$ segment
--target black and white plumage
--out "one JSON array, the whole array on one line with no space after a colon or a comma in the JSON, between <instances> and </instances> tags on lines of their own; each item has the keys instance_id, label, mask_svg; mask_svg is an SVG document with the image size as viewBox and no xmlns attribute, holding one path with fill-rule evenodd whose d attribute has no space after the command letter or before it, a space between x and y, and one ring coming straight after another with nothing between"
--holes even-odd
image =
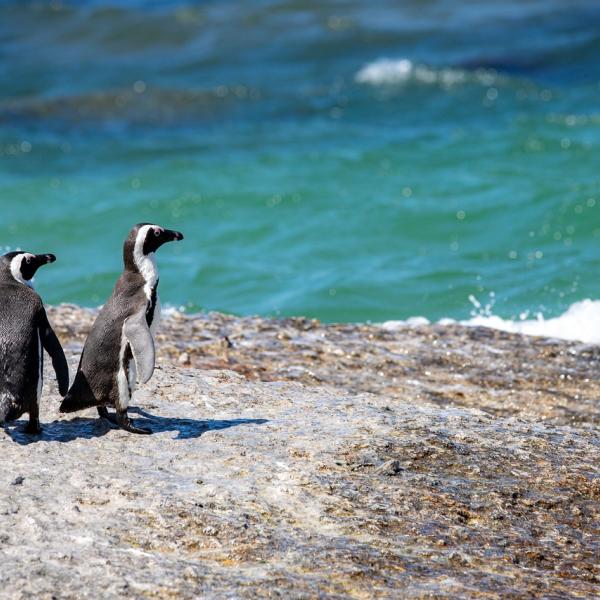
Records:
<instances>
[{"instance_id":1,"label":"black and white plumage","mask_svg":"<svg viewBox=\"0 0 600 600\"><path fill-rule=\"evenodd\" d=\"M153 374L155 358L154 334L160 315L160 303L157 291L159 279L155 256L155 252L163 243L184 239L181 233L143 222L133 228L125 241L123 250L124 270L114 287L113 292L99 314L85 343L78 370L72 386L60 407L61 412L71 412L95 406L101 416L119 424L122 428L135 433L152 433L148 430L133 426L127 414L127 408L137 379L144 384ZM116 418L107 411L107 406L116 407Z\"/></svg>"},{"instance_id":2,"label":"black and white plumage","mask_svg":"<svg viewBox=\"0 0 600 600\"><path fill-rule=\"evenodd\" d=\"M51 254L34 254L23 252L11 252L0 257L0 422L18 419L24 413L29 413L29 422L25 431L36 434L41 432L39 421L39 405L43 383L43 348L50 354L57 378L61 397L66 394L69 384L68 364L61 346L48 320L41 298L33 289L33 278L38 268L57 259Z\"/></svg>"}]
</instances>

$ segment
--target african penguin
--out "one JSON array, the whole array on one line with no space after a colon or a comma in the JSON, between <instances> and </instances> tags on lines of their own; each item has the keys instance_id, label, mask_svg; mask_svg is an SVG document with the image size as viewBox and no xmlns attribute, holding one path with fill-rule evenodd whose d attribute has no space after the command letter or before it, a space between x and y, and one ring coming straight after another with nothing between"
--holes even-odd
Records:
<instances>
[{"instance_id":1,"label":"african penguin","mask_svg":"<svg viewBox=\"0 0 600 600\"><path fill-rule=\"evenodd\" d=\"M37 434L41 432L39 421L39 406L43 381L43 348L50 354L57 378L61 397L66 395L69 385L69 371L63 350L48 320L41 298L33 289L33 278L38 268L57 259L51 254L34 254L23 252L11 252L0 257L0 422L18 419L25 412L29 412L29 422L26 428L27 433Z\"/></svg>"},{"instance_id":2,"label":"african penguin","mask_svg":"<svg viewBox=\"0 0 600 600\"><path fill-rule=\"evenodd\" d=\"M133 227L125 241L123 250L124 270L114 287L112 294L100 312L85 343L75 379L60 408L61 412L72 412L94 406L98 407L98 414L132 433L152 433L147 429L135 427L128 417L127 410L137 377L144 384L152 377L155 359L154 334L159 317L160 307L157 289L159 283L155 252L163 243L184 239L181 233L143 222ZM116 416L108 413L107 406L116 407Z\"/></svg>"}]
</instances>

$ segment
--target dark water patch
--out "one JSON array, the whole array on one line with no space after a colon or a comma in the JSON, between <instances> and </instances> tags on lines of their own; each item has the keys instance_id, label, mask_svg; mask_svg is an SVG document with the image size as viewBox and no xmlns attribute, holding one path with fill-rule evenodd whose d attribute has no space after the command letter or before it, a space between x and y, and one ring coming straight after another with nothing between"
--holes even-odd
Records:
<instances>
[{"instance_id":1,"label":"dark water patch","mask_svg":"<svg viewBox=\"0 0 600 600\"><path fill-rule=\"evenodd\" d=\"M133 90L108 91L69 97L6 100L0 103L0 125L3 121L13 124L18 119L28 122L39 120L57 121L76 123L86 123L119 121L129 125L148 125L152 124L165 125L181 122L214 121L222 118L241 97L249 98L255 95L254 91L239 88L229 89L224 87L217 90L203 91L147 89L145 82L139 81L133 85Z\"/></svg>"}]
</instances>

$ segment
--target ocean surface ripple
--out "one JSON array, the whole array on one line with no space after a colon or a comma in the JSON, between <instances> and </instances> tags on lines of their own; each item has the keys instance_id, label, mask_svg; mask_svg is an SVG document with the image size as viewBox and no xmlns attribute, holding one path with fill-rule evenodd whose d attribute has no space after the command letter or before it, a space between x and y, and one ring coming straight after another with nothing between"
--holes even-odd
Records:
<instances>
[{"instance_id":1,"label":"ocean surface ripple","mask_svg":"<svg viewBox=\"0 0 600 600\"><path fill-rule=\"evenodd\" d=\"M149 220L185 231L186 243L160 252L163 301L172 306L265 315L303 314L329 321L397 321L420 315L431 321L497 317L500 323L549 322L569 312L596 316L600 289L598 246L600 239L598 154L600 143L600 4L580 0L483 3L448 0L397 2L279 0L216 2L13 1L0 3L0 142L1 246L57 253L58 263L39 275L38 289L49 303L72 302L94 307L104 301L120 268L120 245L132 223Z\"/></svg>"}]
</instances>

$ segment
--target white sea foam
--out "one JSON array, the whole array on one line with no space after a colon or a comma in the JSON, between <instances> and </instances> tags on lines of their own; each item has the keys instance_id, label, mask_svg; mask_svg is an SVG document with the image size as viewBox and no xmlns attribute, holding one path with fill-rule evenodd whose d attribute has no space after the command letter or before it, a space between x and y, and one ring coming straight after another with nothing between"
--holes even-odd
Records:
<instances>
[{"instance_id":1,"label":"white sea foam","mask_svg":"<svg viewBox=\"0 0 600 600\"><path fill-rule=\"evenodd\" d=\"M406 59L395 60L385 59L380 59L376 61L368 64L358 71L355 76L355 80L360 83L376 84L387 83L401 83L407 81L411 76L414 70L414 65L410 60Z\"/></svg>"},{"instance_id":2,"label":"white sea foam","mask_svg":"<svg viewBox=\"0 0 600 600\"><path fill-rule=\"evenodd\" d=\"M165 318L169 318L176 317L182 314L186 314L186 307L182 305L183 306L179 306L168 305L161 307L161 316Z\"/></svg>"},{"instance_id":3,"label":"white sea foam","mask_svg":"<svg viewBox=\"0 0 600 600\"><path fill-rule=\"evenodd\" d=\"M417 64L406 58L397 59L381 58L364 66L355 74L355 81L362 84L367 84L375 86L384 85L397 85L413 81L424 84L436 84L445 87L449 87L469 81L476 81L486 85L491 85L497 78L497 74L493 71L482 69L468 71L463 69L446 67L442 68L436 68L423 64Z\"/></svg>"},{"instance_id":4,"label":"white sea foam","mask_svg":"<svg viewBox=\"0 0 600 600\"><path fill-rule=\"evenodd\" d=\"M528 319L525 315L518 320L505 319L486 311L460 323L467 326L484 326L504 331L529 335L549 337L595 344L600 344L600 301L587 299L573 304L561 315L555 318L545 319L540 313L533 319ZM416 326L430 323L425 317L414 317L404 321L388 321L382 324L384 328L392 330L408 326ZM443 319L438 322L444 324L457 323L451 319Z\"/></svg>"}]
</instances>

